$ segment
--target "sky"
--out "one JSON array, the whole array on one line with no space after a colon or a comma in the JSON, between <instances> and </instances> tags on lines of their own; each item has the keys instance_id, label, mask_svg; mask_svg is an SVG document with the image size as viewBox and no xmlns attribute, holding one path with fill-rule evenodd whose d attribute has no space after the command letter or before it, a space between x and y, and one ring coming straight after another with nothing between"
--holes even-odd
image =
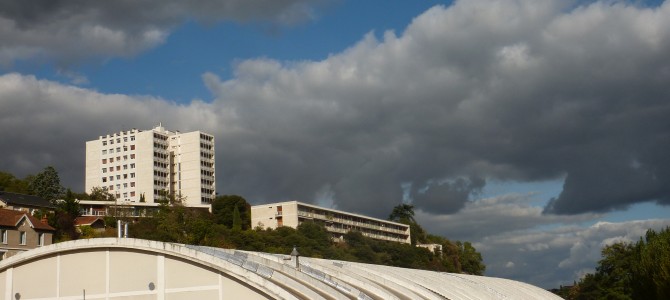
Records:
<instances>
[{"instance_id":1,"label":"sky","mask_svg":"<svg viewBox=\"0 0 670 300\"><path fill-rule=\"evenodd\" d=\"M386 219L395 204L414 204L417 221L430 232L455 240L470 241L483 254L487 275L519 280L547 288L570 284L595 268L602 247L620 241L636 241L649 228L658 230L670 225L670 88L670 3L662 1L471 0L465 1L427 1L269 0L127 1L42 0L36 1L0 1L0 170L22 177L54 165L64 185L80 192L84 187L85 142L104 134L135 128L148 130L160 123L169 130L201 130L216 136L217 193L243 195L251 204L297 200Z\"/></svg>"}]
</instances>

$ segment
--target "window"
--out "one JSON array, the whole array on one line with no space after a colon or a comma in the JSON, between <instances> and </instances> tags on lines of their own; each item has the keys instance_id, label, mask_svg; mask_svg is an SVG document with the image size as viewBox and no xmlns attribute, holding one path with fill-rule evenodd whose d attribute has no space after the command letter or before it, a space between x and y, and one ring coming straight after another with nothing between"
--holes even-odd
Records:
<instances>
[{"instance_id":1,"label":"window","mask_svg":"<svg viewBox=\"0 0 670 300\"><path fill-rule=\"evenodd\" d=\"M1 232L1 241L3 244L7 244L8 242L7 236L8 234L7 230L2 229Z\"/></svg>"},{"instance_id":2,"label":"window","mask_svg":"<svg viewBox=\"0 0 670 300\"><path fill-rule=\"evenodd\" d=\"M118 180L122 179L120 177L120 175L116 175L116 179Z\"/></svg>"},{"instance_id":3,"label":"window","mask_svg":"<svg viewBox=\"0 0 670 300\"><path fill-rule=\"evenodd\" d=\"M123 177L125 179L129 178L128 177L128 174L124 174Z\"/></svg>"},{"instance_id":4,"label":"window","mask_svg":"<svg viewBox=\"0 0 670 300\"><path fill-rule=\"evenodd\" d=\"M135 150L135 145L131 145L130 148L130 150Z\"/></svg>"},{"instance_id":5,"label":"window","mask_svg":"<svg viewBox=\"0 0 670 300\"><path fill-rule=\"evenodd\" d=\"M135 167L135 163L131 163L130 166L131 169L134 169Z\"/></svg>"},{"instance_id":6,"label":"window","mask_svg":"<svg viewBox=\"0 0 670 300\"><path fill-rule=\"evenodd\" d=\"M117 138L116 141L118 143L122 142L121 141L120 138Z\"/></svg>"},{"instance_id":7,"label":"window","mask_svg":"<svg viewBox=\"0 0 670 300\"><path fill-rule=\"evenodd\" d=\"M114 148L110 148L109 151L110 155L112 153L114 153Z\"/></svg>"},{"instance_id":8,"label":"window","mask_svg":"<svg viewBox=\"0 0 670 300\"><path fill-rule=\"evenodd\" d=\"M130 140L133 141L135 140L135 136L130 136Z\"/></svg>"},{"instance_id":9,"label":"window","mask_svg":"<svg viewBox=\"0 0 670 300\"><path fill-rule=\"evenodd\" d=\"M127 188L129 186L127 185L129 184L125 183L123 184L124 188Z\"/></svg>"},{"instance_id":10,"label":"window","mask_svg":"<svg viewBox=\"0 0 670 300\"><path fill-rule=\"evenodd\" d=\"M129 140L127 139L129 138L125 137L123 138L124 142L127 142ZM124 133L125 135L125 132Z\"/></svg>"},{"instance_id":11,"label":"window","mask_svg":"<svg viewBox=\"0 0 670 300\"><path fill-rule=\"evenodd\" d=\"M44 246L44 233L38 233L38 246Z\"/></svg>"},{"instance_id":12,"label":"window","mask_svg":"<svg viewBox=\"0 0 670 300\"><path fill-rule=\"evenodd\" d=\"M131 191L130 194L131 197L134 197L135 195L135 191Z\"/></svg>"},{"instance_id":13,"label":"window","mask_svg":"<svg viewBox=\"0 0 670 300\"><path fill-rule=\"evenodd\" d=\"M116 152L121 152L121 147L117 147L116 150Z\"/></svg>"},{"instance_id":14,"label":"window","mask_svg":"<svg viewBox=\"0 0 670 300\"><path fill-rule=\"evenodd\" d=\"M107 168L102 168L102 173L106 173L107 172Z\"/></svg>"},{"instance_id":15,"label":"window","mask_svg":"<svg viewBox=\"0 0 670 300\"><path fill-rule=\"evenodd\" d=\"M123 165L123 169L126 170L128 169L128 165Z\"/></svg>"},{"instance_id":16,"label":"window","mask_svg":"<svg viewBox=\"0 0 670 300\"><path fill-rule=\"evenodd\" d=\"M114 140L112 138L110 141L110 144L114 144Z\"/></svg>"},{"instance_id":17,"label":"window","mask_svg":"<svg viewBox=\"0 0 670 300\"><path fill-rule=\"evenodd\" d=\"M107 163L107 159L102 159L102 164L106 164Z\"/></svg>"},{"instance_id":18,"label":"window","mask_svg":"<svg viewBox=\"0 0 670 300\"><path fill-rule=\"evenodd\" d=\"M124 154L123 159L125 162L128 158L128 156L126 155L125 156Z\"/></svg>"},{"instance_id":19,"label":"window","mask_svg":"<svg viewBox=\"0 0 670 300\"><path fill-rule=\"evenodd\" d=\"M103 141L102 144L104 146L108 145L107 144L107 141Z\"/></svg>"},{"instance_id":20,"label":"window","mask_svg":"<svg viewBox=\"0 0 670 300\"><path fill-rule=\"evenodd\" d=\"M110 191L114 189L113 185L110 185L109 188Z\"/></svg>"},{"instance_id":21,"label":"window","mask_svg":"<svg viewBox=\"0 0 670 300\"><path fill-rule=\"evenodd\" d=\"M109 159L110 163L114 162L114 158L111 158ZM104 161L106 160L103 160L103 163L106 163Z\"/></svg>"},{"instance_id":22,"label":"window","mask_svg":"<svg viewBox=\"0 0 670 300\"><path fill-rule=\"evenodd\" d=\"M113 176L109 176L109 181L113 181L114 179L114 177Z\"/></svg>"},{"instance_id":23,"label":"window","mask_svg":"<svg viewBox=\"0 0 670 300\"><path fill-rule=\"evenodd\" d=\"M26 245L26 232L24 231L20 231L19 242L20 245Z\"/></svg>"},{"instance_id":24,"label":"window","mask_svg":"<svg viewBox=\"0 0 670 300\"><path fill-rule=\"evenodd\" d=\"M102 177L102 182L107 182L107 178L106 177Z\"/></svg>"},{"instance_id":25,"label":"window","mask_svg":"<svg viewBox=\"0 0 670 300\"><path fill-rule=\"evenodd\" d=\"M130 185L131 187L135 187L135 182L131 182Z\"/></svg>"},{"instance_id":26,"label":"window","mask_svg":"<svg viewBox=\"0 0 670 300\"><path fill-rule=\"evenodd\" d=\"M106 150L102 150L102 153L103 155L107 154L107 150L105 149Z\"/></svg>"},{"instance_id":27,"label":"window","mask_svg":"<svg viewBox=\"0 0 670 300\"><path fill-rule=\"evenodd\" d=\"M131 154L130 157L132 159L136 158L135 157L135 154Z\"/></svg>"},{"instance_id":28,"label":"window","mask_svg":"<svg viewBox=\"0 0 670 300\"><path fill-rule=\"evenodd\" d=\"M117 184L116 187L117 190L120 189L120 184Z\"/></svg>"},{"instance_id":29,"label":"window","mask_svg":"<svg viewBox=\"0 0 670 300\"><path fill-rule=\"evenodd\" d=\"M122 166L116 166L116 170L119 171L120 171L121 167Z\"/></svg>"},{"instance_id":30,"label":"window","mask_svg":"<svg viewBox=\"0 0 670 300\"><path fill-rule=\"evenodd\" d=\"M126 146L124 146L123 149L124 153L126 151L128 151L128 147Z\"/></svg>"}]
</instances>

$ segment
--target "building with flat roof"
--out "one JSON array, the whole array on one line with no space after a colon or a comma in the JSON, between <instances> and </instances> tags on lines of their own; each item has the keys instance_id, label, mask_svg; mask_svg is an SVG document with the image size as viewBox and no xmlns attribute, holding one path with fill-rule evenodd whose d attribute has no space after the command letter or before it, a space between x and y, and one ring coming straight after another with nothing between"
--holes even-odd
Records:
<instances>
[{"instance_id":1,"label":"building with flat roof","mask_svg":"<svg viewBox=\"0 0 670 300\"><path fill-rule=\"evenodd\" d=\"M260 226L264 228L275 228L283 226L287 226L295 228L304 221L311 221L324 224L324 227L337 239L342 239L345 234L352 230L359 231L365 236L378 240L391 241L403 243L410 243L410 229L409 225L347 212L317 206L296 201L274 203L251 206L251 218L252 226Z\"/></svg>"},{"instance_id":2,"label":"building with flat roof","mask_svg":"<svg viewBox=\"0 0 670 300\"><path fill-rule=\"evenodd\" d=\"M143 299L168 299L173 300L208 299L312 299L316 300L337 299L387 299L391 300L420 299L531 299L553 300L561 298L541 288L525 283L508 279L402 268L360 263L255 252L124 238L98 238L64 242L42 247L21 253L0 262L0 299L108 299L112 300Z\"/></svg>"},{"instance_id":3,"label":"building with flat roof","mask_svg":"<svg viewBox=\"0 0 670 300\"><path fill-rule=\"evenodd\" d=\"M184 205L191 207L209 207L215 196L215 141L212 135L198 131L185 133L167 130L160 125L150 130L133 129L100 136L96 140L86 141L86 164L85 189L90 193L95 186L103 188L116 197L118 202L140 206L156 206L169 193L180 196Z\"/></svg>"}]
</instances>

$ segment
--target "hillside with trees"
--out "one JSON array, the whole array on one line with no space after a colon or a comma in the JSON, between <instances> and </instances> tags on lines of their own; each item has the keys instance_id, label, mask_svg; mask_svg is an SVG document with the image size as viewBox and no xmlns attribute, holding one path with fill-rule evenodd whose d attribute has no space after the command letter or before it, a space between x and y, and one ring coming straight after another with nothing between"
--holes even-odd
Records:
<instances>
[{"instance_id":1,"label":"hillside with trees","mask_svg":"<svg viewBox=\"0 0 670 300\"><path fill-rule=\"evenodd\" d=\"M343 242L335 242L323 226L316 223L305 222L296 228L282 227L275 229L252 228L250 204L242 197L237 195L218 196L212 203L212 212L184 207L177 196L165 194L162 205L151 216L142 218L118 217L130 224L130 237L161 241L274 253L289 254L295 245L304 256L449 272L482 275L485 270L482 257L469 242L451 241L446 238L428 234L415 220L412 206L404 204L396 206L389 216L389 220L410 225L412 245L376 240L364 236L359 232L353 231L346 234ZM46 213L50 225L57 229L54 242L81 238L110 237L116 236L116 217L106 217L108 230L101 233L86 228L76 229L73 220L81 214L77 199L113 201L114 197L102 188L94 188L90 195L85 193L75 193L61 186L58 174L53 167L47 167L42 172L20 179L8 173L0 172L0 191L37 195L51 201L56 207L55 213L37 212L39 218ZM418 243L433 243L442 245L442 253L434 253L424 248L414 247Z\"/></svg>"},{"instance_id":2,"label":"hillside with trees","mask_svg":"<svg viewBox=\"0 0 670 300\"><path fill-rule=\"evenodd\" d=\"M667 227L659 232L649 229L645 236L635 243L620 242L604 247L601 252L602 258L599 262L594 273L588 274L573 286L562 287L553 291L558 295L566 299L584 300L589 299L670 299L670 227Z\"/></svg>"}]
</instances>

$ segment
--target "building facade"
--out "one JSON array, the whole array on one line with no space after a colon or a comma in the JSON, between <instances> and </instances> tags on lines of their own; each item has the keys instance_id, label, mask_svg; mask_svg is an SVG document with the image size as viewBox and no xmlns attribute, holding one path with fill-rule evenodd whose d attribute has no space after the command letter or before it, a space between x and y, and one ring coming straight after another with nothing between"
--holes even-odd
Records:
<instances>
[{"instance_id":1,"label":"building facade","mask_svg":"<svg viewBox=\"0 0 670 300\"><path fill-rule=\"evenodd\" d=\"M325 208L295 201L283 202L251 206L251 218L252 226L260 226L264 228L274 228L285 226L295 228L304 221L311 221L324 224L325 228L337 239L343 239L344 234L352 230L359 231L365 236L378 240L391 241L403 243L410 243L410 229L409 225L389 221L332 209Z\"/></svg>"},{"instance_id":2,"label":"building facade","mask_svg":"<svg viewBox=\"0 0 670 300\"><path fill-rule=\"evenodd\" d=\"M29 213L22 211L4 209L0 209L0 260L10 257L18 253L32 249L52 244L52 240L55 229L47 224L43 223L34 217Z\"/></svg>"},{"instance_id":3,"label":"building facade","mask_svg":"<svg viewBox=\"0 0 670 300\"><path fill-rule=\"evenodd\" d=\"M97 140L86 141L86 191L90 193L94 187L104 188L116 198L118 202L135 206L157 206L159 202L166 199L166 195L171 194L181 198L183 205L191 207L208 207L215 196L215 141L212 135L198 131L183 133L176 131L168 131L160 125L150 130L133 129L100 136Z\"/></svg>"}]
</instances>

